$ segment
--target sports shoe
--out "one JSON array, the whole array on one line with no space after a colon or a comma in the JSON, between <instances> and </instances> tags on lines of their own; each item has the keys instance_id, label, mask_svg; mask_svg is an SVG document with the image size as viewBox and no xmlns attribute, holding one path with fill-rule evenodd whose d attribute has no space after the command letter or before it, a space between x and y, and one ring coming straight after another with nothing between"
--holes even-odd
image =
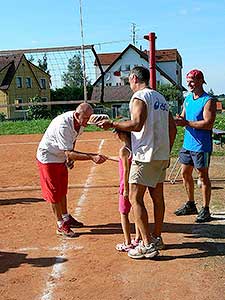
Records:
<instances>
[{"instance_id":1,"label":"sports shoe","mask_svg":"<svg viewBox=\"0 0 225 300\"><path fill-rule=\"evenodd\" d=\"M139 239L133 239L132 238L131 243L134 247L134 248L139 245L139 243L142 241Z\"/></svg>"},{"instance_id":2,"label":"sports shoe","mask_svg":"<svg viewBox=\"0 0 225 300\"><path fill-rule=\"evenodd\" d=\"M200 223L207 222L211 220L211 215L209 209L209 207L202 207L198 214L198 215L195 222Z\"/></svg>"},{"instance_id":3,"label":"sports shoe","mask_svg":"<svg viewBox=\"0 0 225 300\"><path fill-rule=\"evenodd\" d=\"M161 236L156 237L152 236L151 237L151 243L152 243L154 244L156 249L158 250L162 250L165 249L165 245L163 241Z\"/></svg>"},{"instance_id":4,"label":"sports shoe","mask_svg":"<svg viewBox=\"0 0 225 300\"><path fill-rule=\"evenodd\" d=\"M134 259L148 258L152 258L158 255L159 253L154 244L152 243L148 245L143 245L143 243L140 243L138 246L133 249L132 249L128 252L128 256Z\"/></svg>"},{"instance_id":5,"label":"sports shoe","mask_svg":"<svg viewBox=\"0 0 225 300\"><path fill-rule=\"evenodd\" d=\"M197 207L196 209L196 204L193 202L189 201L187 202L181 207L177 209L174 213L175 214L178 216L185 215L189 215L198 214Z\"/></svg>"},{"instance_id":6,"label":"sports shoe","mask_svg":"<svg viewBox=\"0 0 225 300\"><path fill-rule=\"evenodd\" d=\"M75 232L73 232L70 228L69 223L68 225L68 220L67 222L63 222L62 226L58 227L56 233L59 235L66 236L64 237L69 237L71 238L76 236Z\"/></svg>"},{"instance_id":7,"label":"sports shoe","mask_svg":"<svg viewBox=\"0 0 225 300\"><path fill-rule=\"evenodd\" d=\"M116 250L122 252L127 252L135 247L131 244L127 245L125 243L121 243L116 245Z\"/></svg>"},{"instance_id":8,"label":"sports shoe","mask_svg":"<svg viewBox=\"0 0 225 300\"><path fill-rule=\"evenodd\" d=\"M65 222L69 222L68 223L71 228L79 228L84 227L84 224L83 223L78 221L73 217L69 214L69 220Z\"/></svg>"}]
</instances>

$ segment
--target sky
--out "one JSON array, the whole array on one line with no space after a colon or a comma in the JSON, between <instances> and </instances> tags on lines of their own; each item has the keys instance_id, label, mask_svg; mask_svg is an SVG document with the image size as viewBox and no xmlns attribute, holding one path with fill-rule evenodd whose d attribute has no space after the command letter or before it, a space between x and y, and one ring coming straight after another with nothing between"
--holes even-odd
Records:
<instances>
[{"instance_id":1,"label":"sky","mask_svg":"<svg viewBox=\"0 0 225 300\"><path fill-rule=\"evenodd\" d=\"M203 71L207 84L205 88L206 92L212 89L215 95L225 94L225 0L204 0L194 1L172 0L168 1L159 0L155 1L147 0L138 1L130 0L81 0L84 40L85 45L95 44L96 53L122 52L132 40L132 24L135 24L135 29L136 46L148 50L148 42L142 37L150 32L156 32L156 50L176 48L182 57L183 65L183 84L186 88L185 76L189 70L197 68ZM1 2L2 15L0 19L1 37L0 50L5 50L65 46L78 46L82 44L80 25L80 0L65 0L61 1L49 0L21 0L10 0Z\"/></svg>"}]
</instances>

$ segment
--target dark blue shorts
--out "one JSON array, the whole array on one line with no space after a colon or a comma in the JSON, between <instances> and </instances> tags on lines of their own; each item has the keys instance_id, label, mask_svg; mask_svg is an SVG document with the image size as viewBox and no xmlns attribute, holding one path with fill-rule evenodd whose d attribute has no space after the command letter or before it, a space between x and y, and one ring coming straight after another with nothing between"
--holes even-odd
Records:
<instances>
[{"instance_id":1,"label":"dark blue shorts","mask_svg":"<svg viewBox=\"0 0 225 300\"><path fill-rule=\"evenodd\" d=\"M197 169L208 168L210 163L210 160L211 152L197 152L186 150L185 148L181 148L180 152L179 153L179 160L181 164L194 166Z\"/></svg>"}]
</instances>

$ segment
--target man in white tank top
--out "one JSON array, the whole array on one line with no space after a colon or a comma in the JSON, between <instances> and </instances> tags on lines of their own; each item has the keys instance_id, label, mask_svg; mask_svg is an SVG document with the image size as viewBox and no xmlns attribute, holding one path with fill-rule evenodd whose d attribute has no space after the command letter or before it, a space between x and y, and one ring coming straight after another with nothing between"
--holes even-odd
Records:
<instances>
[{"instance_id":1,"label":"man in white tank top","mask_svg":"<svg viewBox=\"0 0 225 300\"><path fill-rule=\"evenodd\" d=\"M176 133L176 126L172 116L169 112L168 104L163 96L158 92L148 88L149 78L149 72L146 68L137 66L133 68L130 73L129 79L130 87L134 93L130 102L130 106L131 120L123 122L101 121L98 126L105 129L114 128L126 131L131 131L132 150L133 156L129 180L130 186L129 197L133 207L136 224L141 232L142 242L136 248L129 251L128 256L132 258L152 258L158 255L158 250L163 249L164 245L161 236L165 207L163 189L163 185L169 160L169 154L175 139ZM148 214L144 204L144 197L147 187L153 201L154 209L154 229L152 235L149 230L148 219Z\"/></svg>"}]
</instances>

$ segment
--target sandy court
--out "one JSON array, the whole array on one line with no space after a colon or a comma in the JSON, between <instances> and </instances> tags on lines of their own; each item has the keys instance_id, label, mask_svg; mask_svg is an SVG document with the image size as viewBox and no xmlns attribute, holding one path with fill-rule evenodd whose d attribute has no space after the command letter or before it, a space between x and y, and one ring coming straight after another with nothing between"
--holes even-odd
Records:
<instances>
[{"instance_id":1,"label":"sandy court","mask_svg":"<svg viewBox=\"0 0 225 300\"><path fill-rule=\"evenodd\" d=\"M224 219L225 205L221 209L215 200L225 198L225 180L213 183L212 198L212 209L216 212L220 212L221 219L217 216L212 222L205 224L194 224L194 216L177 217L172 213L186 198L181 184L165 184L166 210L163 238L167 246L155 260L133 260L115 250L116 243L123 241L118 210L118 168L117 163L109 161L101 165L96 165L90 162L76 162L73 170L69 171L69 180L68 205L71 213L86 224L84 228L76 229L78 236L72 240L55 236L55 221L49 205L42 200L39 185L39 180L35 160L35 153L41 135L23 135L21 136L0 136L0 155L1 159L0 178L0 300L112 300L193 300L224 299L225 289L225 275L224 271L225 255L225 223ZM110 132L83 133L76 146L77 150L95 152L99 151L107 155L116 156L120 145ZM224 159L213 159L212 174L225 179ZM150 226L152 226L152 206L146 194L146 202L150 215ZM200 192L197 190L198 206L201 207Z\"/></svg>"}]
</instances>

